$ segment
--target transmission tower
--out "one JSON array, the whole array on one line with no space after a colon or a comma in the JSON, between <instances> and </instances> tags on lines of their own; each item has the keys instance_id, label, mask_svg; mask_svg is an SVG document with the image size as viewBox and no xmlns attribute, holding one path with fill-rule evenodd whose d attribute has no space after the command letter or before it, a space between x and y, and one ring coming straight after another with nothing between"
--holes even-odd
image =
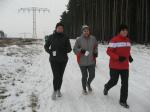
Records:
<instances>
[{"instance_id":1,"label":"transmission tower","mask_svg":"<svg viewBox=\"0 0 150 112\"><path fill-rule=\"evenodd\" d=\"M33 38L37 38L36 27L36 14L42 12L48 12L49 13L50 12L48 8L42 8L34 7L30 7L28 8L21 8L17 11L22 12L20 11L24 12L29 11L27 12L32 12L33 16L33 32L32 36Z\"/></svg>"}]
</instances>

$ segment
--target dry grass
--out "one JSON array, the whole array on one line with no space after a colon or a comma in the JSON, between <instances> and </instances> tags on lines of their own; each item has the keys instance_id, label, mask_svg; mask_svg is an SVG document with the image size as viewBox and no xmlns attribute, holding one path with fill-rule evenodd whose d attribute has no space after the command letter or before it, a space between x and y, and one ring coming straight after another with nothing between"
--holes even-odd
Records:
<instances>
[{"instance_id":1,"label":"dry grass","mask_svg":"<svg viewBox=\"0 0 150 112\"><path fill-rule=\"evenodd\" d=\"M39 41L43 40L42 39L38 39L26 38L0 38L0 47L4 47L14 45L26 45L35 44L39 44Z\"/></svg>"}]
</instances>

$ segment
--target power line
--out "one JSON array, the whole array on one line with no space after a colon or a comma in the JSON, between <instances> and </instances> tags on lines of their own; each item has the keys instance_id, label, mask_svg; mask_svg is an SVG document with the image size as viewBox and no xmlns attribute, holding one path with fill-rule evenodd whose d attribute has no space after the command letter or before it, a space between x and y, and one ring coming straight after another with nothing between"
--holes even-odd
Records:
<instances>
[{"instance_id":1,"label":"power line","mask_svg":"<svg viewBox=\"0 0 150 112\"><path fill-rule=\"evenodd\" d=\"M21 8L17 11L22 12L20 11L24 12L29 11L27 12L32 12L33 16L33 32L32 36L33 38L37 38L37 34L36 29L37 29L36 24L36 14L42 12L44 13L47 12L49 13L51 11L47 8L43 8L35 7L30 7L28 8Z\"/></svg>"},{"instance_id":2,"label":"power line","mask_svg":"<svg viewBox=\"0 0 150 112\"><path fill-rule=\"evenodd\" d=\"M18 34L23 35L23 38L26 38L28 34L29 35L32 33L22 32L24 33L20 33Z\"/></svg>"}]
</instances>

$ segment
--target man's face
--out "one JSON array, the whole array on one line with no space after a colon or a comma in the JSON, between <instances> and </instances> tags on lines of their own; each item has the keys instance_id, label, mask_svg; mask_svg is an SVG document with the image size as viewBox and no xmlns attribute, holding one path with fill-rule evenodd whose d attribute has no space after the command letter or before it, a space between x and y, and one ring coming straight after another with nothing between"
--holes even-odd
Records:
<instances>
[{"instance_id":1,"label":"man's face","mask_svg":"<svg viewBox=\"0 0 150 112\"><path fill-rule=\"evenodd\" d=\"M126 29L122 30L121 29L120 35L124 36L122 37L127 37L128 35L128 30Z\"/></svg>"},{"instance_id":2,"label":"man's face","mask_svg":"<svg viewBox=\"0 0 150 112\"><path fill-rule=\"evenodd\" d=\"M59 33L63 33L64 31L64 30L63 26L59 26L56 28L56 32Z\"/></svg>"},{"instance_id":3,"label":"man's face","mask_svg":"<svg viewBox=\"0 0 150 112\"><path fill-rule=\"evenodd\" d=\"M84 29L83 32L83 36L85 37L89 37L90 33L89 29Z\"/></svg>"}]
</instances>

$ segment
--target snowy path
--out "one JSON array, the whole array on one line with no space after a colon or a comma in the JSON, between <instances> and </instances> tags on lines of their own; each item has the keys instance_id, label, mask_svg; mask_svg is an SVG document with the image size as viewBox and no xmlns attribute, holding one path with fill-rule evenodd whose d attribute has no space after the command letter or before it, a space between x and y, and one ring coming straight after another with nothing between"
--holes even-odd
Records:
<instances>
[{"instance_id":1,"label":"snowy path","mask_svg":"<svg viewBox=\"0 0 150 112\"><path fill-rule=\"evenodd\" d=\"M77 64L75 55L73 53L69 54L69 61L65 72L63 85L62 88L63 97L57 100L58 101L52 101L51 99L52 87L52 74L50 68L48 61L47 63L48 58L47 54L43 55L43 66L42 68L44 72L44 75L42 71L41 72L41 73L43 77L42 82L43 80L43 87L46 87L46 90L40 92L40 103L41 107L39 111L41 112L41 111L45 110L45 112L150 112L150 97L148 96L150 93L150 86L149 79L150 81L149 67L150 63L147 61L150 60L150 50L145 51L145 55L143 50L140 51L138 47L142 48L140 47L142 46L137 46L133 48L133 57L135 58L135 62L131 65L130 80L129 95L129 99L128 101L131 107L129 110L122 108L118 103L120 91L120 83L110 91L109 95L107 97L103 95L103 88L104 84L108 81L109 77L108 61L108 57L105 52L106 48L106 46L100 45L99 48L100 54L99 52L99 57L97 60L96 77L93 83L94 93L90 94L87 96L82 95L81 92L82 91L81 84L81 74L79 68ZM72 45L74 45L74 42L72 42ZM143 51L142 53L141 55L141 51Z\"/></svg>"},{"instance_id":2,"label":"snowy path","mask_svg":"<svg viewBox=\"0 0 150 112\"><path fill-rule=\"evenodd\" d=\"M108 81L109 77L108 59L109 59L105 52L107 45L99 45L99 57L97 60L96 75L95 79L92 84L93 89L94 87L94 92L86 96L82 95L81 80L81 74L78 66L76 61L76 57L73 52L69 54L69 59L64 76L64 80L63 82L62 89L63 97L58 99L55 101L51 101L51 95L53 90L52 81L52 74L48 59L49 56L42 50L40 55L36 56L36 57L33 61L32 70L31 67L27 67L29 75L26 75L24 79L24 84L20 86L16 86L24 89L24 96L17 100L21 101L21 98L26 103L30 102L30 95L35 97L36 102L35 109L38 112L150 112L150 96L149 98L150 90L150 68L149 70L150 62L150 49L143 46L137 45L133 46L132 53L134 58L134 62L131 66L130 74L129 89L129 95L128 102L130 105L130 109L125 109L121 107L118 103L120 92L120 80L117 86L110 91L108 96L103 96L103 88L104 84ZM30 108L22 109L23 110L16 109L20 106L18 102L18 107L13 108L18 112L32 112ZM71 41L73 46L75 41ZM4 112L9 112L6 108ZM8 101L4 103L13 103ZM12 96L10 100L12 102Z\"/></svg>"}]
</instances>

